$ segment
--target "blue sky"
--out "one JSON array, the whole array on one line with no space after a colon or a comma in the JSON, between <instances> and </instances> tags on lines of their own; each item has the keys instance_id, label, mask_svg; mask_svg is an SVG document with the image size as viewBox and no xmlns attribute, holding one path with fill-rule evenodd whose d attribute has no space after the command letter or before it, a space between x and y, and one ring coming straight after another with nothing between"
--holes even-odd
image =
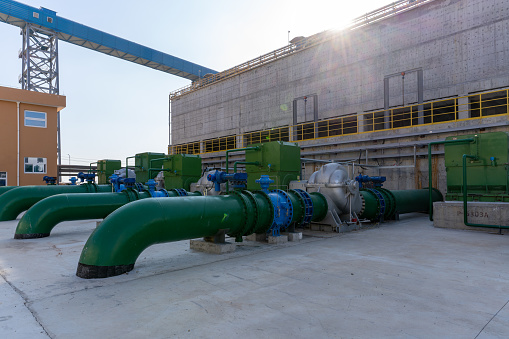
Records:
<instances>
[{"instance_id":1,"label":"blue sky","mask_svg":"<svg viewBox=\"0 0 509 339\"><path fill-rule=\"evenodd\" d=\"M356 17L392 2L387 0L343 1L285 1L233 1L227 0L205 1L79 1L36 0L21 2L37 8L42 6L56 11L57 15L190 61L221 71L286 45L290 29L290 39L296 36L307 36L325 30L339 27ZM121 159L142 152L167 152L168 138L168 93L181 87L188 85L190 81L61 41L59 45L60 93L67 97L67 108L62 111L62 163L67 165L69 156L72 164L84 164L101 159ZM17 27L0 23L0 86L19 87L18 76L21 72L21 61L17 56L22 40Z\"/></svg>"}]
</instances>

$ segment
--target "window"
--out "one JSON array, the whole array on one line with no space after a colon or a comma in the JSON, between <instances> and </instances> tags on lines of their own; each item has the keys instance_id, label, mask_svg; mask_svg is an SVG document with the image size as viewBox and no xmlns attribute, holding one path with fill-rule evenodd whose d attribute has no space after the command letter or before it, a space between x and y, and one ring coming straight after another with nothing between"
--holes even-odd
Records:
<instances>
[{"instance_id":1,"label":"window","mask_svg":"<svg viewBox=\"0 0 509 339\"><path fill-rule=\"evenodd\" d=\"M49 23L53 23L53 18L49 17L47 17L47 22Z\"/></svg>"},{"instance_id":2,"label":"window","mask_svg":"<svg viewBox=\"0 0 509 339\"><path fill-rule=\"evenodd\" d=\"M0 172L0 186L7 186L7 172Z\"/></svg>"},{"instance_id":3,"label":"window","mask_svg":"<svg viewBox=\"0 0 509 339\"><path fill-rule=\"evenodd\" d=\"M33 12L33 17L35 18L39 18L39 13L35 12Z\"/></svg>"},{"instance_id":4,"label":"window","mask_svg":"<svg viewBox=\"0 0 509 339\"><path fill-rule=\"evenodd\" d=\"M24 159L24 173L46 173L47 162L47 158L26 157Z\"/></svg>"},{"instance_id":5,"label":"window","mask_svg":"<svg viewBox=\"0 0 509 339\"><path fill-rule=\"evenodd\" d=\"M42 112L38 112L25 110L24 113L24 124L25 126L34 127L46 128L47 123L46 114L47 113Z\"/></svg>"}]
</instances>

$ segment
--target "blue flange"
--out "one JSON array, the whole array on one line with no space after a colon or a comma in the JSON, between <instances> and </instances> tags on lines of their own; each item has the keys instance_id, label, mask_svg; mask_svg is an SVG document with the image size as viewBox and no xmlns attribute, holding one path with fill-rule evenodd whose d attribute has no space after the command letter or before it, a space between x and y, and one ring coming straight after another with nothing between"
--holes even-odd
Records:
<instances>
[{"instance_id":1,"label":"blue flange","mask_svg":"<svg viewBox=\"0 0 509 339\"><path fill-rule=\"evenodd\" d=\"M301 226L305 225L310 223L312 218L313 212L313 203L311 197L306 191L299 189L294 189L293 191L299 195L303 201L304 203L304 208L305 210L304 217L300 225Z\"/></svg>"}]
</instances>

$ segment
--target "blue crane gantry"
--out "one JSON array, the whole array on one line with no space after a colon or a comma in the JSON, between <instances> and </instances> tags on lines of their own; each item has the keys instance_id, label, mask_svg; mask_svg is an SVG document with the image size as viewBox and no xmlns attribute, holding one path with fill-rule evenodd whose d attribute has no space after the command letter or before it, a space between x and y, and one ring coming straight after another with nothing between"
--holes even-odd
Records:
<instances>
[{"instance_id":1,"label":"blue crane gantry","mask_svg":"<svg viewBox=\"0 0 509 339\"><path fill-rule=\"evenodd\" d=\"M211 69L147 47L84 25L58 16L56 12L42 7L38 9L12 0L0 0L0 21L20 27L23 31L23 48L19 55L23 60L23 69L20 80L24 89L39 91L58 94L58 39L119 58L194 81L208 73L218 73Z\"/></svg>"}]
</instances>

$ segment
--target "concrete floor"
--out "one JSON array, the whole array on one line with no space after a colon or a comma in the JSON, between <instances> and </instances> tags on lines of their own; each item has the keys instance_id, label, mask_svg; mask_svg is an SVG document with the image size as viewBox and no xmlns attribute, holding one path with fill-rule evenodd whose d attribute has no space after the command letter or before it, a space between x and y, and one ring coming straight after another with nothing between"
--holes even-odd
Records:
<instances>
[{"instance_id":1,"label":"concrete floor","mask_svg":"<svg viewBox=\"0 0 509 339\"><path fill-rule=\"evenodd\" d=\"M13 240L16 221L0 222L0 338L143 338L232 338L241 336L245 338L360 338L407 337L424 338L445 337L478 338L509 337L509 237L470 231L433 228L426 215L403 215L401 221L384 224L380 227L340 235L315 232L306 236L299 244L271 245L245 241L233 254L213 255L190 251L188 241L153 246L142 253L133 271L128 274L106 279L86 280L76 277L75 272L82 247L95 225L95 221L62 223L56 227L51 237L31 240Z\"/></svg>"}]
</instances>

